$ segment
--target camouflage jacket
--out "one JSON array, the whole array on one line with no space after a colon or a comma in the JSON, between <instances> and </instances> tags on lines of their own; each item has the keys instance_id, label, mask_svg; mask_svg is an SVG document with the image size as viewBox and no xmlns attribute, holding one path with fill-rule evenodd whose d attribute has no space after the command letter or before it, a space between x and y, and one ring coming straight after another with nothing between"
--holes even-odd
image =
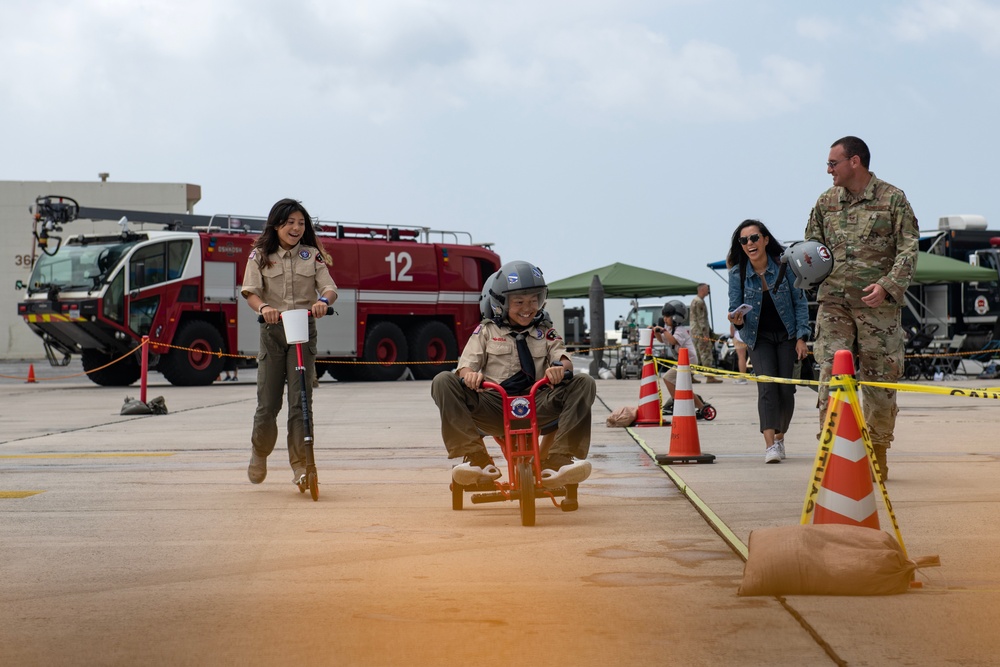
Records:
<instances>
[{"instance_id":1,"label":"camouflage jacket","mask_svg":"<svg viewBox=\"0 0 1000 667\"><path fill-rule=\"evenodd\" d=\"M913 277L917 257L919 233L916 217L902 190L879 179L873 174L863 194L855 199L844 187L834 186L822 194L810 214L804 239L820 241L829 248L834 258L834 267L831 274L819 287L818 300L857 306L864 294L863 288L874 283L881 285L895 304L902 306L905 292Z\"/></svg>"},{"instance_id":2,"label":"camouflage jacket","mask_svg":"<svg viewBox=\"0 0 1000 667\"><path fill-rule=\"evenodd\" d=\"M711 334L711 328L709 323L707 306L702 298L697 296L692 298L689 308L689 318L691 333L696 337L708 338Z\"/></svg>"}]
</instances>

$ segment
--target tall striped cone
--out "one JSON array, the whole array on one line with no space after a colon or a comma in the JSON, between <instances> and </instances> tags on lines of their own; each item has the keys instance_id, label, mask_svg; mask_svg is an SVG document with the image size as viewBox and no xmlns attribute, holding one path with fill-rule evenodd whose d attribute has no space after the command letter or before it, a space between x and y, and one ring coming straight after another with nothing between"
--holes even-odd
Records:
<instances>
[{"instance_id":1,"label":"tall striped cone","mask_svg":"<svg viewBox=\"0 0 1000 667\"><path fill-rule=\"evenodd\" d=\"M656 459L658 463L668 464L677 463L714 463L715 455L701 453L698 431L692 379L689 363L688 349L681 347L678 353L677 376L671 425L670 449L668 455L658 455Z\"/></svg>"},{"instance_id":2,"label":"tall striped cone","mask_svg":"<svg viewBox=\"0 0 1000 667\"><path fill-rule=\"evenodd\" d=\"M827 414L826 423L830 424L834 435L832 447L816 498L813 519L813 524L827 524L831 523L864 526L880 529L869 457L860 426L849 401L832 399ZM835 353L833 375L854 375L854 362L850 351L842 350Z\"/></svg>"},{"instance_id":3,"label":"tall striped cone","mask_svg":"<svg viewBox=\"0 0 1000 667\"><path fill-rule=\"evenodd\" d=\"M662 414L659 381L652 355L652 345L650 344L645 353L640 384L640 395L635 426L662 426Z\"/></svg>"}]
</instances>

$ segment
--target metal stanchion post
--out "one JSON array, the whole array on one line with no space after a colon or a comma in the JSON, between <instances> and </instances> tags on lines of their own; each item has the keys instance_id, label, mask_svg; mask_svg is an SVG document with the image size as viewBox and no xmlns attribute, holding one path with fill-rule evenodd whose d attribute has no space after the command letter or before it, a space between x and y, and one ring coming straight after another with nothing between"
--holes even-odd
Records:
<instances>
[{"instance_id":1,"label":"metal stanchion post","mask_svg":"<svg viewBox=\"0 0 1000 667\"><path fill-rule=\"evenodd\" d=\"M146 404L147 394L148 357L149 343L149 336L143 336L142 339L141 366L141 392L140 401Z\"/></svg>"}]
</instances>

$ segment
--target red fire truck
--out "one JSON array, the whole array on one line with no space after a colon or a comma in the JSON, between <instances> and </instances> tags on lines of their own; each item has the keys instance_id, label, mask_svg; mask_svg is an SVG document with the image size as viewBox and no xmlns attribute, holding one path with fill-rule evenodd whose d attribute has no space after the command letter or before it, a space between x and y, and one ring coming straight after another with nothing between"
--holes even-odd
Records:
<instances>
[{"instance_id":1,"label":"red fire truck","mask_svg":"<svg viewBox=\"0 0 1000 667\"><path fill-rule=\"evenodd\" d=\"M69 197L46 196L36 199L34 229L36 261L17 313L42 340L51 365L65 365L77 354L93 382L108 386L128 386L140 377L138 351L143 335L150 338L150 365L175 385L208 385L216 379L224 364L219 352L250 357L239 359L241 365L253 365L258 345L258 321L239 293L251 244L266 222L263 218L159 213L81 207ZM389 380L401 378L407 367L418 380L452 367L460 349L480 320L479 299L484 279L499 268L500 260L489 244L475 244L466 232L314 221L318 236L333 258L331 272L339 287L335 315L318 326L317 360L360 363L317 363L317 373L329 372L339 380ZM59 237L63 225L78 219L119 221L121 233ZM131 350L135 353L111 364ZM142 222L138 232L130 226Z\"/></svg>"}]
</instances>

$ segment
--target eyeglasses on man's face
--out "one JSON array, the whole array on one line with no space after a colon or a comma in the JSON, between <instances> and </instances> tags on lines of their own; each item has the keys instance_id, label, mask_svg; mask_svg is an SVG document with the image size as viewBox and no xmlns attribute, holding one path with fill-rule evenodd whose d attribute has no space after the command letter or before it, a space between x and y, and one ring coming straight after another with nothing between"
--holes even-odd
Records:
<instances>
[{"instance_id":1,"label":"eyeglasses on man's face","mask_svg":"<svg viewBox=\"0 0 1000 667\"><path fill-rule=\"evenodd\" d=\"M761 234L757 233L754 233L747 236L743 236L739 237L740 244L745 246L749 243L757 243L761 238Z\"/></svg>"},{"instance_id":2,"label":"eyeglasses on man's face","mask_svg":"<svg viewBox=\"0 0 1000 667\"><path fill-rule=\"evenodd\" d=\"M826 161L826 165L829 169L833 169L842 162L848 161L852 158L848 157L839 160L833 161Z\"/></svg>"}]
</instances>

